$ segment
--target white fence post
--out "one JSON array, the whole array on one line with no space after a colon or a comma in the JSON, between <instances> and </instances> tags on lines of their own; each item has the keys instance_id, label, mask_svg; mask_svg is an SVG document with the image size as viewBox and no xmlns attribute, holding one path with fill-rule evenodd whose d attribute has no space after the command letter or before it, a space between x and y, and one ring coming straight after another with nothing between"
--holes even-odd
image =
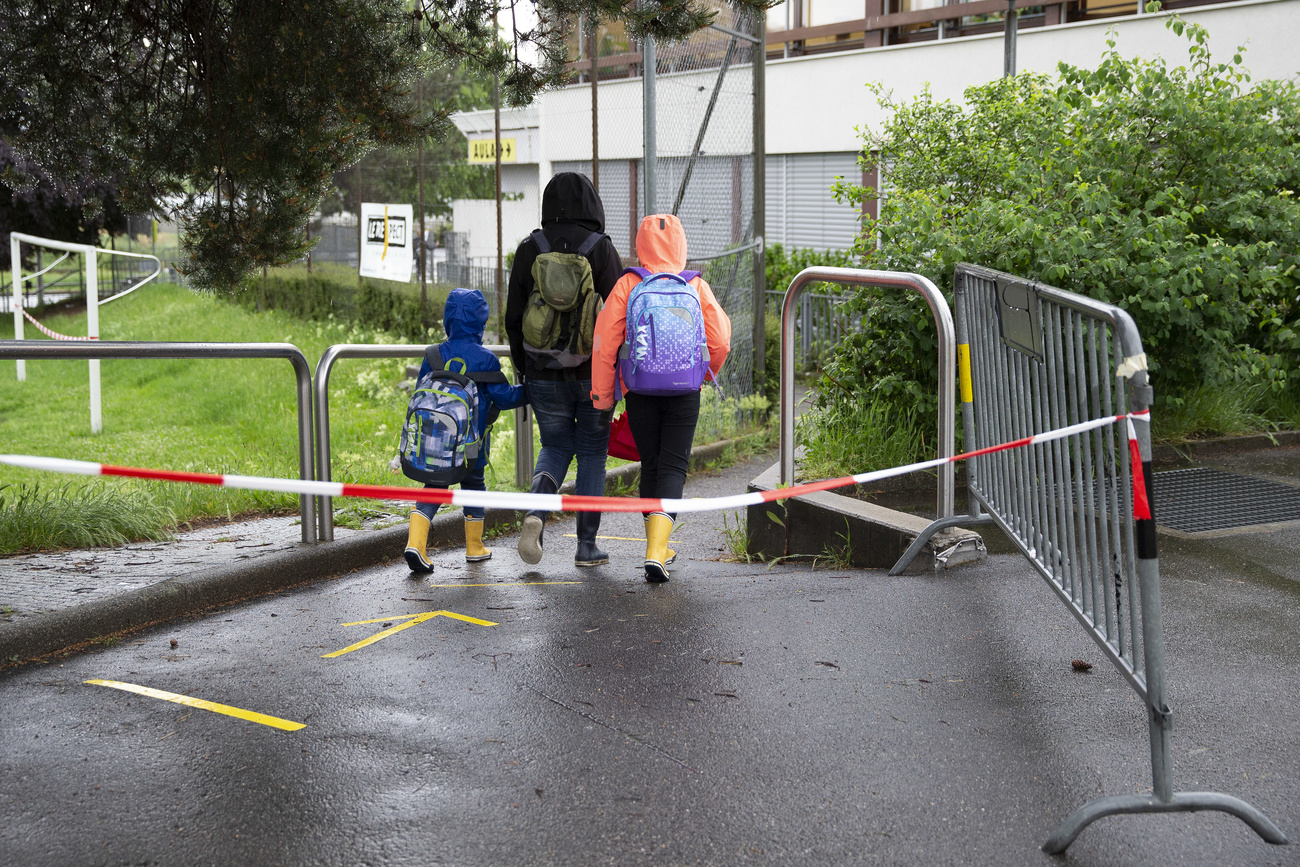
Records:
<instances>
[{"instance_id":1,"label":"white fence post","mask_svg":"<svg viewBox=\"0 0 1300 867\"><path fill-rule=\"evenodd\" d=\"M16 234L11 233L10 240L13 296L14 340L24 340L22 311L23 297L21 284L20 241ZM25 360L16 359L17 377L18 382L25 381Z\"/></svg>"},{"instance_id":2,"label":"white fence post","mask_svg":"<svg viewBox=\"0 0 1300 867\"><path fill-rule=\"evenodd\" d=\"M87 302L87 336L92 339L99 338L97 268L96 247L89 246L84 250ZM100 359L89 359L89 388L91 432L96 435L102 431L102 421L100 383Z\"/></svg>"}]
</instances>

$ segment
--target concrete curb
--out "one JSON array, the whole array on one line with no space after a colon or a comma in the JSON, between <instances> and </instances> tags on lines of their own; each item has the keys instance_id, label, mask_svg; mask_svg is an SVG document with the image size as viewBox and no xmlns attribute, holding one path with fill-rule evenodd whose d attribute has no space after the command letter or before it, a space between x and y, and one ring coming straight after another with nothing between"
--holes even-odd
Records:
<instances>
[{"instance_id":1,"label":"concrete curb","mask_svg":"<svg viewBox=\"0 0 1300 867\"><path fill-rule=\"evenodd\" d=\"M795 555L818 556L834 550L853 567L890 569L932 522L928 519L829 491L821 491L784 500L784 507L769 503L749 506L747 510L748 553L771 559ZM986 559L987 553L982 537L974 531L959 527L950 527L935 534L911 563L906 572L929 572ZM775 464L748 484L748 491L769 491L778 488L780 465Z\"/></svg>"},{"instance_id":2,"label":"concrete curb","mask_svg":"<svg viewBox=\"0 0 1300 867\"><path fill-rule=\"evenodd\" d=\"M1300 431L1279 431L1269 435L1261 434L1231 437L1222 437L1189 442L1177 445L1168 444L1154 445L1152 451L1153 461L1160 462L1179 463L1212 457L1262 449L1300 446Z\"/></svg>"},{"instance_id":3,"label":"concrete curb","mask_svg":"<svg viewBox=\"0 0 1300 867\"><path fill-rule=\"evenodd\" d=\"M133 631L251 598L314 582L401 559L408 527L403 524L314 545L298 544L292 550L271 554L232 566L224 566L169 579L99 601L0 624L0 666L56 653L126 632ZM463 544L463 519L457 511L436 516L430 528L429 547L449 547ZM622 489L639 479L640 463L632 463L609 470L606 477L607 491ZM715 459L738 441L728 440L702 446L692 451L692 470L701 462ZM514 526L520 518L515 511L489 509L485 517L485 530ZM561 492L572 493L572 483L566 483Z\"/></svg>"}]
</instances>

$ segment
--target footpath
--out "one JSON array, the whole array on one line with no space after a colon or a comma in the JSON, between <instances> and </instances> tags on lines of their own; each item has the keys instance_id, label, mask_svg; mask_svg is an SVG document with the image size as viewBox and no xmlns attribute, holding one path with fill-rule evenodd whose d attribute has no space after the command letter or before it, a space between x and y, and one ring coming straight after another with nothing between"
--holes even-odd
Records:
<instances>
[{"instance_id":1,"label":"footpath","mask_svg":"<svg viewBox=\"0 0 1300 867\"><path fill-rule=\"evenodd\" d=\"M537 853L534 863L573 863L578 850L592 863L1054 864L1038 847L1069 812L1095 797L1151 791L1147 729L1141 702L1027 562L991 537L989 559L943 572L896 576L828 561L736 562L729 541L735 515L690 515L672 534L679 559L669 584L649 587L639 577L638 515L611 515L600 531L612 564L583 575L564 562L574 547L572 516L548 523L542 581L582 580L572 587L528 587L508 528L491 541L495 558L470 571L450 544L435 553L435 574L411 580L400 558L405 525L338 532L334 543L304 547L290 518L210 527L165 543L0 559L0 640L11 660L60 627L64 646L107 636L114 618L137 617L140 631L110 649L9 668L4 677L11 709L7 741L51 749L49 691L117 665L145 682L175 682L174 665L212 675L208 690L235 695L248 667L202 655L221 631L220 653L277 649L266 661L290 680L315 672L321 650L281 654L283 644L338 648L358 634L335 626L367 610L403 611L397 603L429 604L500 622L501 631L439 645L441 631L412 632L349 657L312 726L368 761L396 762L385 774L355 757L315 764L271 763L275 785L378 803L414 816L405 835L317 815L250 837L260 847L283 831L290 863L341 863L339 851L439 853L450 863L517 864L521 852ZM1300 697L1293 684L1300 657L1300 523L1291 520L1208 534L1161 532L1160 557L1176 790L1222 792L1253 803L1294 840L1300 835ZM1063 858L1071 864L1296 864L1296 846L1270 846L1226 814L1108 817L1088 827ZM495 748L511 723L527 773L502 801L500 765L448 759L456 773L403 802L390 787L409 768L410 750L370 750L377 716L353 724L337 714L391 706L393 694L431 705L392 715L402 724L427 717ZM1191 451L1196 463L1293 486L1300 473L1300 447L1265 442ZM735 493L775 459L772 453L688 479L688 498ZM223 621L142 628L223 606ZM172 797L160 771L132 798ZM138 852L136 824L120 823L120 851ZM227 778L243 780L249 761L235 750ZM177 841L169 820L151 840ZM206 833L221 816L188 818ZM194 658L166 649L173 633ZM1210 512L1239 504L1208 496ZM380 659L383 678L358 676ZM431 642L418 660L407 656L420 641ZM438 520L458 533L458 512ZM473 671L472 690L450 690Z\"/></svg>"},{"instance_id":2,"label":"footpath","mask_svg":"<svg viewBox=\"0 0 1300 867\"><path fill-rule=\"evenodd\" d=\"M357 529L335 525L333 542L303 544L299 515L230 522L179 532L168 541L131 543L118 547L23 554L0 558L0 667L110 639L120 634L258 596L402 559L407 533L408 505L392 502L391 512L369 518ZM461 509L443 507L430 530L429 550L463 545ZM490 509L487 518L489 536L517 527L518 514ZM728 441L696 448L691 458L697 468L726 454L733 444ZM630 463L608 473L610 489L635 484L638 465ZM565 534L575 533L571 514L557 524ZM714 494L744 492L744 480L735 489L717 490ZM764 468L776 458L769 455L754 463Z\"/></svg>"}]
</instances>

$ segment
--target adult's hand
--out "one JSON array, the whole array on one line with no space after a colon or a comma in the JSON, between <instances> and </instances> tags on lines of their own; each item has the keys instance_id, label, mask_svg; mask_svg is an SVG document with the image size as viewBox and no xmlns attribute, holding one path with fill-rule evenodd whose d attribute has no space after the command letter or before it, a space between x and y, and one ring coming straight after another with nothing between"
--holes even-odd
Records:
<instances>
[{"instance_id":1,"label":"adult's hand","mask_svg":"<svg viewBox=\"0 0 1300 867\"><path fill-rule=\"evenodd\" d=\"M609 427L612 421L613 409L599 410L599 422L601 427Z\"/></svg>"}]
</instances>

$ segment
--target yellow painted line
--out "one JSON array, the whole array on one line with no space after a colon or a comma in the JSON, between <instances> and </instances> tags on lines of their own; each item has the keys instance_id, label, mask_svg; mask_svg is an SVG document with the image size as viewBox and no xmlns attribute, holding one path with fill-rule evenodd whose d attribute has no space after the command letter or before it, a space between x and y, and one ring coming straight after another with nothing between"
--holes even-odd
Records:
<instances>
[{"instance_id":1,"label":"yellow painted line","mask_svg":"<svg viewBox=\"0 0 1300 867\"><path fill-rule=\"evenodd\" d=\"M305 724L213 702L133 684L111 680L91 679L83 682L87 684L105 686L154 698L230 716L288 731L294 731L304 728Z\"/></svg>"},{"instance_id":2,"label":"yellow painted line","mask_svg":"<svg viewBox=\"0 0 1300 867\"><path fill-rule=\"evenodd\" d=\"M538 581L536 582L505 582L470 584L463 583L447 584L430 584L425 586L430 588L486 587L505 586L525 586L548 585L573 585L585 583L581 581Z\"/></svg>"},{"instance_id":3,"label":"yellow painted line","mask_svg":"<svg viewBox=\"0 0 1300 867\"><path fill-rule=\"evenodd\" d=\"M958 352L958 362L961 399L963 403L971 403L973 399L969 344L959 344L957 348Z\"/></svg>"},{"instance_id":4,"label":"yellow painted line","mask_svg":"<svg viewBox=\"0 0 1300 867\"><path fill-rule=\"evenodd\" d=\"M339 650L322 655L322 658L335 658L373 644L403 630L436 617L443 616L482 626L496 626L498 623L452 612L441 610L410 615L403 615L395 617L384 617L341 624L347 626L389 621L406 618L406 622L381 631L359 642Z\"/></svg>"}]
</instances>

